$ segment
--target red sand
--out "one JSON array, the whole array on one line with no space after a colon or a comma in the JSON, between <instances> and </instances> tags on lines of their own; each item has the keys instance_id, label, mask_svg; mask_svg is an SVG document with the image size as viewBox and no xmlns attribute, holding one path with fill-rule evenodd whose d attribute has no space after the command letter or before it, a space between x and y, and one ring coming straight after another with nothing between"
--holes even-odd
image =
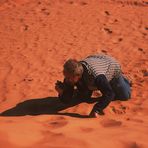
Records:
<instances>
[{"instance_id":1,"label":"red sand","mask_svg":"<svg viewBox=\"0 0 148 148\"><path fill-rule=\"evenodd\" d=\"M148 63L148 2L140 0L61 0L0 0L0 7L0 91L0 112L9 111L4 113L14 112L9 116L0 116L0 145L4 148L74 148L110 148L148 148L148 92L147 88L148 80L148 70L147 72ZM106 115L102 117L95 119L82 118L83 116L88 115L92 108L93 104L82 103L59 112L62 114L57 115L48 111L48 109L59 109L60 104L56 103L57 99L57 94L53 87L57 79L62 80L62 64L69 58L77 58L78 60L91 54L103 52L113 56L119 60L125 73L130 76L133 82L133 88L132 99L125 102L116 101L111 103L105 110ZM18 114L22 116L15 116ZM28 102L23 101L28 100Z\"/></svg>"}]
</instances>

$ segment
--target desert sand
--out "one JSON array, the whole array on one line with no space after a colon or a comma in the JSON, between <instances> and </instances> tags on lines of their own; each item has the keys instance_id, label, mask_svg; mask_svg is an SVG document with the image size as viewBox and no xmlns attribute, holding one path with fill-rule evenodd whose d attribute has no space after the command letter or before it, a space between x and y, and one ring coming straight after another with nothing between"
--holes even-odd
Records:
<instances>
[{"instance_id":1,"label":"desert sand","mask_svg":"<svg viewBox=\"0 0 148 148\"><path fill-rule=\"evenodd\" d=\"M0 114L0 147L3 148L94 148L148 148L148 142L148 68L148 1L144 0L1 0L0 3ZM122 102L118 101L111 102L109 106L105 109L105 115L98 118L86 118L93 106L95 102L89 103L84 102L65 106L60 102L54 89L56 80L63 80L62 70L62 66L67 59L71 58L75 58L79 60L91 54L104 53L115 57L120 63L124 73L133 81L131 100Z\"/></svg>"}]
</instances>

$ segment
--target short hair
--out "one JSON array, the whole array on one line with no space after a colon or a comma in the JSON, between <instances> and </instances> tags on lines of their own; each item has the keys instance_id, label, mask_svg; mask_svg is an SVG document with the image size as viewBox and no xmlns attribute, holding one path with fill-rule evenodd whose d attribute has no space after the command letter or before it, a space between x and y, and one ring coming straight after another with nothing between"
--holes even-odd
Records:
<instances>
[{"instance_id":1,"label":"short hair","mask_svg":"<svg viewBox=\"0 0 148 148\"><path fill-rule=\"evenodd\" d=\"M83 73L83 67L81 63L74 59L70 59L66 61L63 67L64 67L64 72L66 72L74 76L81 76Z\"/></svg>"}]
</instances>

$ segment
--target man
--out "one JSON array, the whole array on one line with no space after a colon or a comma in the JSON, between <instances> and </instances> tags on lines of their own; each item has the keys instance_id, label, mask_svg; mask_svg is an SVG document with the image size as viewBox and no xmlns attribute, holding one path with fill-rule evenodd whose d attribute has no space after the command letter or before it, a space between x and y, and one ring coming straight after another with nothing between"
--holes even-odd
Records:
<instances>
[{"instance_id":1,"label":"man","mask_svg":"<svg viewBox=\"0 0 148 148\"><path fill-rule=\"evenodd\" d=\"M120 65L114 58L107 55L101 54L96 54L98 55L93 55L89 56L83 60L82 61L78 61L74 59L70 59L64 63L64 68L63 72L64 76L64 80L63 82L59 81L58 80L54 88L58 91L59 97L63 103L69 103L74 96L77 97L85 99L90 98L91 98L92 92L95 90L99 90L103 94L102 95L98 100L98 101L94 106L89 116L92 117L98 117L98 115L102 115L104 114L103 110L108 106L111 101L119 99L120 100L127 100L130 98L131 94L131 90L129 81L122 75L122 73Z\"/></svg>"}]
</instances>

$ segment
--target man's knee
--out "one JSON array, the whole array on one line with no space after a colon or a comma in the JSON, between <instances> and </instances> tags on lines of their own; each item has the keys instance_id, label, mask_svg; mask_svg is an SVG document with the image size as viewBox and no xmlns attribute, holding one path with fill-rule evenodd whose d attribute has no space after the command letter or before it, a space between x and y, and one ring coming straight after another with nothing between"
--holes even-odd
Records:
<instances>
[{"instance_id":1,"label":"man's knee","mask_svg":"<svg viewBox=\"0 0 148 148\"><path fill-rule=\"evenodd\" d=\"M131 92L126 92L128 93L122 94L122 97L120 98L119 99L123 101L126 101L130 99L131 97Z\"/></svg>"}]
</instances>

